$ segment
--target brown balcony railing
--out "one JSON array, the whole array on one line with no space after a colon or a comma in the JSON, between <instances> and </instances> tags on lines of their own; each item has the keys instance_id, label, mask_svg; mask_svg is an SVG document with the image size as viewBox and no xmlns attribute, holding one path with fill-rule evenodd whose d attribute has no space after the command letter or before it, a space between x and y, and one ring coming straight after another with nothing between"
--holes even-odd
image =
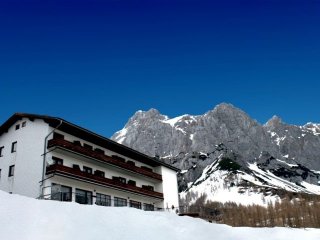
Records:
<instances>
[{"instance_id":1,"label":"brown balcony railing","mask_svg":"<svg viewBox=\"0 0 320 240\"><path fill-rule=\"evenodd\" d=\"M81 145L73 143L63 139L52 139L48 141L48 148L49 148L57 146L63 148L82 154L89 157L94 158L109 164L140 174L148 177L162 181L162 175L156 173L149 170L138 167L131 164L106 155L103 153L86 148L81 146Z\"/></svg>"},{"instance_id":2,"label":"brown balcony railing","mask_svg":"<svg viewBox=\"0 0 320 240\"><path fill-rule=\"evenodd\" d=\"M111 187L116 189L128 191L134 193L153 197L161 199L163 199L163 193L157 192L150 190L145 189L135 186L131 185L107 178L84 172L80 170L69 167L63 165L53 164L55 165L51 165L46 168L46 174L60 174L68 176L77 178L81 180L87 181L98 184L103 185L107 187Z\"/></svg>"}]
</instances>

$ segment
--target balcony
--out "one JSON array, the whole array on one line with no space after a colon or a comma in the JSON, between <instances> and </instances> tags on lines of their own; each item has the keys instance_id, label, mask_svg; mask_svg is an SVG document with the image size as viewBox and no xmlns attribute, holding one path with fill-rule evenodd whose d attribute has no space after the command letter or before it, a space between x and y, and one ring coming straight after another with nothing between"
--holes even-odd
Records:
<instances>
[{"instance_id":1,"label":"balcony","mask_svg":"<svg viewBox=\"0 0 320 240\"><path fill-rule=\"evenodd\" d=\"M120 168L139 174L147 177L162 181L162 175L153 172L147 169L144 169L133 165L131 161L125 162L115 158L115 157L108 156L101 152L95 151L91 149L82 146L78 144L73 143L63 139L52 139L48 141L48 148L57 147L58 147L72 151L100 161Z\"/></svg>"},{"instance_id":2,"label":"balcony","mask_svg":"<svg viewBox=\"0 0 320 240\"><path fill-rule=\"evenodd\" d=\"M101 185L112 188L137 194L143 195L160 199L163 199L163 193L157 192L134 186L114 180L100 176L99 176L92 174L87 173L80 170L61 165L56 164L52 165L51 165L46 168L46 174L54 174L74 178L92 183Z\"/></svg>"}]
</instances>

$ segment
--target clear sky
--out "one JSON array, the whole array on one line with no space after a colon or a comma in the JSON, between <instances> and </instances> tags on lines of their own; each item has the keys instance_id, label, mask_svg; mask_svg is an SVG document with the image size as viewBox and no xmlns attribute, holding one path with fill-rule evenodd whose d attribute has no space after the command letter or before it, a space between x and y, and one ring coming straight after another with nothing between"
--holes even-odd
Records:
<instances>
[{"instance_id":1,"label":"clear sky","mask_svg":"<svg viewBox=\"0 0 320 240\"><path fill-rule=\"evenodd\" d=\"M151 0L147 1L103 0L74 1L44 0L34 1L0 0L0 123L4 121L15 112L26 112L58 116L106 136L111 136L115 131L120 130L135 111L156 108L162 113L173 117L183 114L202 114L222 102L228 102L244 110L252 117L263 123L274 115L279 115L286 123L303 124L309 121L320 123L320 1L299 1L259 0L251 1Z\"/></svg>"}]
</instances>

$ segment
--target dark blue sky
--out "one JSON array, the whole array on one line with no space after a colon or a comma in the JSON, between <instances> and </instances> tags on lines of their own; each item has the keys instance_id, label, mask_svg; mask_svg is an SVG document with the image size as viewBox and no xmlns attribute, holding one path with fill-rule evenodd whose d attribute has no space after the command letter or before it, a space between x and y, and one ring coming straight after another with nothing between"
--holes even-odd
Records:
<instances>
[{"instance_id":1,"label":"dark blue sky","mask_svg":"<svg viewBox=\"0 0 320 240\"><path fill-rule=\"evenodd\" d=\"M263 124L276 113L286 122L294 124L303 124L309 121L320 122L320 1L239 1L172 1L159 0L141 1L101 1L62 1L52 0L30 1L0 0L0 122L4 121L15 112L26 112L58 116L107 136L122 128L130 116L139 109L146 110L153 107L172 117L186 113L193 114L202 114L222 102L229 102L242 109Z\"/></svg>"}]
</instances>

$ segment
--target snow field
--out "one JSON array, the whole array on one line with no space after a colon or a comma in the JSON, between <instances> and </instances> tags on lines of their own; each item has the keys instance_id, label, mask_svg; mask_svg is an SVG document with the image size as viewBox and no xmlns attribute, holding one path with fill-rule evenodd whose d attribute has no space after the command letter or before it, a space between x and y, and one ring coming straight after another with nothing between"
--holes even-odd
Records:
<instances>
[{"instance_id":1,"label":"snow field","mask_svg":"<svg viewBox=\"0 0 320 240\"><path fill-rule=\"evenodd\" d=\"M179 239L190 240L214 239L217 240L246 240L250 239L261 240L284 240L288 239L293 240L297 239L312 240L320 239L320 229L301 229L279 228L250 228L246 227L238 228L234 228L226 225L212 224L200 219L195 219L188 217L180 217L172 213L164 212L147 212L127 207L119 208L83 205L72 203L38 200L7 193L0 191L0 233L1 239L10 240L35 240L39 239L44 240L76 239L81 240L97 240L101 239L124 240L181 240Z\"/></svg>"}]
</instances>

